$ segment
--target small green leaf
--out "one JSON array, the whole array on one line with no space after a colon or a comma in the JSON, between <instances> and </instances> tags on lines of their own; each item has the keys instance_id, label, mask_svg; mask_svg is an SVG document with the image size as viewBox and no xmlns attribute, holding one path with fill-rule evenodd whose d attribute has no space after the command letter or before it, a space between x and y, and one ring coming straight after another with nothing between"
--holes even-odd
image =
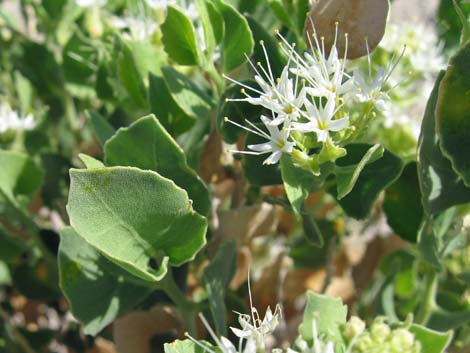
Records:
<instances>
[{"instance_id":1,"label":"small green leaf","mask_svg":"<svg viewBox=\"0 0 470 353\"><path fill-rule=\"evenodd\" d=\"M153 115L151 115L140 119L127 128L121 128L106 144L104 148L105 152L105 163L109 166L130 166L139 168L145 170L152 170L167 178L172 180L180 187L187 191L194 204L194 209L199 213L203 215L207 215L210 209L210 199L208 191L205 185L195 172L187 166L186 158L183 151Z\"/></svg>"},{"instance_id":2,"label":"small green leaf","mask_svg":"<svg viewBox=\"0 0 470 353\"><path fill-rule=\"evenodd\" d=\"M331 341L338 345L342 343L342 337L340 329L340 325L346 324L347 308L342 302L341 299L335 298L309 291L307 294L307 304L304 313L302 322L299 328L299 332L305 340L313 340L313 321L316 321L318 336L324 337L324 341Z\"/></svg>"},{"instance_id":3,"label":"small green leaf","mask_svg":"<svg viewBox=\"0 0 470 353\"><path fill-rule=\"evenodd\" d=\"M403 167L403 161L389 151L385 150L382 158L376 159L381 155L380 148L376 150L370 148L374 146L366 144L351 144L346 146L347 152L346 156L337 160L337 172L339 167L339 175L341 186L341 190L347 191L350 187L351 181L355 179L357 170L362 169L352 190L349 194L338 201L347 214L355 218L359 219L367 217L380 193L396 180L401 174ZM363 159L368 159L369 163L362 168ZM331 189L329 190L335 195L338 191ZM367 157L363 157L369 153L368 152L372 152Z\"/></svg>"},{"instance_id":4,"label":"small green leaf","mask_svg":"<svg viewBox=\"0 0 470 353\"><path fill-rule=\"evenodd\" d=\"M204 35L204 39L206 47L206 61L212 61L212 57L215 50L216 44L222 40L224 28L223 19L221 15L216 8L212 2L208 0L196 0L195 2L197 7L200 19L203 27Z\"/></svg>"},{"instance_id":5,"label":"small green leaf","mask_svg":"<svg viewBox=\"0 0 470 353\"><path fill-rule=\"evenodd\" d=\"M58 257L59 267L60 286L70 304L73 315L84 324L84 330L86 334L95 335L113 321L124 312L132 308L152 292L152 288L146 287L147 283L136 277L133 278L98 252L70 227L66 227L61 232L61 238Z\"/></svg>"},{"instance_id":6,"label":"small green leaf","mask_svg":"<svg viewBox=\"0 0 470 353\"><path fill-rule=\"evenodd\" d=\"M440 84L435 114L436 114L436 128L440 141L440 146L443 153L451 161L453 170L462 178L465 185L470 188L470 159L465 151L470 151L470 45L468 42L451 60L448 68Z\"/></svg>"},{"instance_id":7,"label":"small green leaf","mask_svg":"<svg viewBox=\"0 0 470 353\"><path fill-rule=\"evenodd\" d=\"M470 189L465 186L460 178L454 171L449 160L443 156L440 146L439 138L436 134L435 127L435 110L439 87L444 75L441 73L436 81L435 85L427 104L422 124L418 147L418 173L424 209L431 214L436 214L452 206L465 203L470 202Z\"/></svg>"},{"instance_id":8,"label":"small green leaf","mask_svg":"<svg viewBox=\"0 0 470 353\"><path fill-rule=\"evenodd\" d=\"M446 332L442 332L434 331L421 325L413 324L408 330L415 335L415 339L420 342L422 347L422 351L428 353L444 353L451 342L453 335L452 331Z\"/></svg>"},{"instance_id":9,"label":"small green leaf","mask_svg":"<svg viewBox=\"0 0 470 353\"><path fill-rule=\"evenodd\" d=\"M170 58L180 65L197 65L200 63L197 43L194 29L190 19L180 10L176 7L172 6L167 6L167 15L164 23L162 24L161 29L163 35L162 40L166 51Z\"/></svg>"},{"instance_id":10,"label":"small green leaf","mask_svg":"<svg viewBox=\"0 0 470 353\"><path fill-rule=\"evenodd\" d=\"M12 236L0 225L0 261L4 262L9 263L15 262L19 258L21 254L27 250L27 246L22 241L20 238L15 238Z\"/></svg>"},{"instance_id":11,"label":"small green leaf","mask_svg":"<svg viewBox=\"0 0 470 353\"><path fill-rule=\"evenodd\" d=\"M303 229L304 231L304 235L313 245L317 247L322 248L324 244L324 238L322 233L315 218L309 213L303 211L301 215Z\"/></svg>"},{"instance_id":12,"label":"small green leaf","mask_svg":"<svg viewBox=\"0 0 470 353\"><path fill-rule=\"evenodd\" d=\"M209 111L212 107L212 103L209 97L197 86L188 78L170 66L167 66L162 68L163 77L169 90L171 95L180 108L189 116L198 119L209 116Z\"/></svg>"},{"instance_id":13,"label":"small green leaf","mask_svg":"<svg viewBox=\"0 0 470 353\"><path fill-rule=\"evenodd\" d=\"M361 173L368 163L373 162L382 157L384 152L384 148L377 144L368 149L358 164L354 165L349 165L345 167L337 166L335 170L337 185L337 196L338 200L340 200L350 193L354 187Z\"/></svg>"},{"instance_id":14,"label":"small green leaf","mask_svg":"<svg viewBox=\"0 0 470 353\"><path fill-rule=\"evenodd\" d=\"M103 146L110 137L114 135L115 130L111 124L102 116L96 112L92 111L87 111L87 115L92 125L99 142Z\"/></svg>"},{"instance_id":15,"label":"small green leaf","mask_svg":"<svg viewBox=\"0 0 470 353\"><path fill-rule=\"evenodd\" d=\"M226 322L227 312L225 304L225 298L226 292L231 280L235 273L237 256L236 245L235 241L229 241L221 245L216 255L204 272L204 280L205 286L209 300L209 305L217 333L220 336L227 336L227 324Z\"/></svg>"},{"instance_id":16,"label":"small green leaf","mask_svg":"<svg viewBox=\"0 0 470 353\"><path fill-rule=\"evenodd\" d=\"M67 209L72 227L91 245L112 261L138 277L150 281L160 281L167 271L166 263L168 262L173 266L179 266L193 259L205 243L205 235L208 221L193 210L186 192L178 187L171 181L152 171L144 171L136 168L124 167L112 167L99 169L70 171L71 183Z\"/></svg>"},{"instance_id":17,"label":"small green leaf","mask_svg":"<svg viewBox=\"0 0 470 353\"><path fill-rule=\"evenodd\" d=\"M420 226L423 220L423 208L421 202L421 195L419 191L419 182L417 172L417 164L413 161L405 167L402 174L399 179L386 190L383 208L387 217L388 223L396 233L404 239L413 243L417 242L417 237Z\"/></svg>"},{"instance_id":18,"label":"small green leaf","mask_svg":"<svg viewBox=\"0 0 470 353\"><path fill-rule=\"evenodd\" d=\"M41 184L42 183L43 173L42 171L29 156L21 153L10 151L0 150L0 165L2 169L0 176L0 194L2 193L12 202L16 205L16 196L21 195L31 197Z\"/></svg>"},{"instance_id":19,"label":"small green leaf","mask_svg":"<svg viewBox=\"0 0 470 353\"><path fill-rule=\"evenodd\" d=\"M285 191L293 210L298 214L302 213L302 209L305 201L311 192L318 188L323 182L328 173L326 171L322 174L322 178L314 176L311 172L294 165L292 159L288 156L283 156L280 163L281 167L281 173Z\"/></svg>"},{"instance_id":20,"label":"small green leaf","mask_svg":"<svg viewBox=\"0 0 470 353\"><path fill-rule=\"evenodd\" d=\"M92 157L85 154L79 154L78 156L83 163L87 169L97 169L106 167L104 165L104 164L100 161Z\"/></svg>"},{"instance_id":21,"label":"small green leaf","mask_svg":"<svg viewBox=\"0 0 470 353\"><path fill-rule=\"evenodd\" d=\"M254 41L253 36L247 21L233 6L222 0L215 0L215 5L223 17L225 26L225 31L222 43L222 68L224 72L228 72L234 69L246 61L246 56L250 56L252 54L254 47Z\"/></svg>"}]
</instances>

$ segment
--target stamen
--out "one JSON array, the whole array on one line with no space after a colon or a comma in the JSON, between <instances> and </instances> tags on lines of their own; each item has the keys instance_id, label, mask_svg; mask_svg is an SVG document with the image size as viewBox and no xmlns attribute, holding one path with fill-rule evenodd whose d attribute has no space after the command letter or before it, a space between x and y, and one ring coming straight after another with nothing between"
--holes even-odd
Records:
<instances>
[{"instance_id":1,"label":"stamen","mask_svg":"<svg viewBox=\"0 0 470 353\"><path fill-rule=\"evenodd\" d=\"M210 353L216 353L216 352L212 350L203 344L198 341L190 335L188 334L190 333L185 332L185 336L194 343L206 351Z\"/></svg>"}]
</instances>

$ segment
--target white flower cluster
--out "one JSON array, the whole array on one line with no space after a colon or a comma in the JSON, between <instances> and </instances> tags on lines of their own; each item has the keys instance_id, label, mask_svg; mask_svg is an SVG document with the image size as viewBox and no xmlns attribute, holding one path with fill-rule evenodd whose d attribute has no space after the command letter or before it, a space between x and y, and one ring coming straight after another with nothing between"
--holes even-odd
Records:
<instances>
[{"instance_id":1,"label":"white flower cluster","mask_svg":"<svg viewBox=\"0 0 470 353\"><path fill-rule=\"evenodd\" d=\"M0 134L4 133L8 131L29 130L33 129L35 126L35 121L31 113L24 117L20 117L18 113L11 108L9 104L5 103L0 103Z\"/></svg>"},{"instance_id":2,"label":"white flower cluster","mask_svg":"<svg viewBox=\"0 0 470 353\"><path fill-rule=\"evenodd\" d=\"M375 109L382 110L387 109L388 93L383 89L395 65L392 61L386 68L379 68L375 77L369 67L369 76L364 76L357 70L353 72L349 69L349 62L346 58L347 50L341 58L335 43L328 53L325 49L324 38L318 38L315 32L309 38L312 51L300 55L290 43L280 35L282 49L288 57L288 62L279 78L274 77L266 47L260 43L265 55L267 67L249 61L255 73L254 78L259 88L250 86L232 78L226 77L230 81L242 87L244 98L227 100L232 101L242 101L261 106L270 111L270 116L263 115L261 119L264 129L247 120L245 126L226 118L227 121L267 140L264 144L248 145L248 151L234 151L232 152L257 155L270 153L269 157L264 160L264 164L273 164L279 161L283 153L289 154L302 166L301 160L305 158L311 148L326 149L324 158L317 156L315 161L309 156L310 162L319 162L331 161L344 155L345 151L337 147L343 145L353 134L356 128L363 128ZM366 105L367 109L362 109L358 120L357 114L352 114L358 107ZM348 38L345 34L346 49Z\"/></svg>"}]
</instances>

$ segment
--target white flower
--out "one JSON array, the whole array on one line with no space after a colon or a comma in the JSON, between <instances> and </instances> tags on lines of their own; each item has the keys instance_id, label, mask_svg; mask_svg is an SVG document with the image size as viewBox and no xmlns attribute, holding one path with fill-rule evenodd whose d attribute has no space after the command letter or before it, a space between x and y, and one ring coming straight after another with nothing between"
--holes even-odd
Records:
<instances>
[{"instance_id":1,"label":"white flower","mask_svg":"<svg viewBox=\"0 0 470 353\"><path fill-rule=\"evenodd\" d=\"M279 323L279 307L277 307L273 315L272 310L268 307L264 318L261 322L256 308L252 308L252 316L245 314L239 314L239 322L241 329L230 327L234 334L241 339L252 339L258 349L264 349L264 343L265 337L273 332Z\"/></svg>"},{"instance_id":2,"label":"white flower","mask_svg":"<svg viewBox=\"0 0 470 353\"><path fill-rule=\"evenodd\" d=\"M320 142L324 142L328 139L330 131L337 132L342 130L348 126L349 117L345 117L338 119L333 119L338 109L335 109L335 96L331 94L326 97L326 102L322 107L321 103L318 107L315 101L310 102L306 102L306 108L308 113L306 117L309 121L305 123L293 123L292 125L294 130L302 132L315 132L317 136L317 140Z\"/></svg>"},{"instance_id":3,"label":"white flower","mask_svg":"<svg viewBox=\"0 0 470 353\"><path fill-rule=\"evenodd\" d=\"M35 126L35 121L31 113L24 117L20 118L17 112L12 110L9 104L5 103L0 104L0 134L12 130L32 130Z\"/></svg>"},{"instance_id":4,"label":"white flower","mask_svg":"<svg viewBox=\"0 0 470 353\"><path fill-rule=\"evenodd\" d=\"M248 148L252 151L231 151L235 153L258 155L269 153L272 153L268 158L264 160L263 164L268 164L268 165L277 163L280 159L283 153L291 153L296 143L288 141L289 132L286 128L279 129L277 126L273 125L271 120L265 116L261 116L261 120L265 126L269 133L269 134L262 130L254 124L247 120L245 121L253 127L251 128L241 125L226 118L225 121L233 124L239 127L266 139L267 142L258 144L248 145Z\"/></svg>"},{"instance_id":5,"label":"white flower","mask_svg":"<svg viewBox=\"0 0 470 353\"><path fill-rule=\"evenodd\" d=\"M113 22L114 26L119 29L126 29L130 30L128 35L126 32L124 36L130 39L141 41L147 40L154 34L157 29L157 25L156 21L140 16L135 17L129 16L119 18L121 17L114 17Z\"/></svg>"},{"instance_id":6,"label":"white flower","mask_svg":"<svg viewBox=\"0 0 470 353\"><path fill-rule=\"evenodd\" d=\"M145 1L149 7L150 7L153 9L166 9L169 5L173 5L175 4L175 0L145 0Z\"/></svg>"},{"instance_id":7,"label":"white flower","mask_svg":"<svg viewBox=\"0 0 470 353\"><path fill-rule=\"evenodd\" d=\"M356 69L354 72L354 81L357 87L356 97L359 102L372 102L379 110L384 111L390 110L387 103L390 99L387 93L383 91L384 85L389 76L386 73L384 68L380 67L377 73L373 79L370 75L367 81L362 74Z\"/></svg>"}]
</instances>

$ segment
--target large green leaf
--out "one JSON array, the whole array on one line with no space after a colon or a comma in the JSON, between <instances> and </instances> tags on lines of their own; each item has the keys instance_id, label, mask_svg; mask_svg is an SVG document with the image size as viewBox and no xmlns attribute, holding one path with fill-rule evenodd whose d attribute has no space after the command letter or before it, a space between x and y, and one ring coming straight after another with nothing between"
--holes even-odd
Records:
<instances>
[{"instance_id":1,"label":"large green leaf","mask_svg":"<svg viewBox=\"0 0 470 353\"><path fill-rule=\"evenodd\" d=\"M442 151L446 157L450 159L454 171L462 178L465 185L470 188L470 160L467 151L470 151L470 41L451 60L448 68L440 84L435 114L436 114L436 131L438 134Z\"/></svg>"},{"instance_id":2,"label":"large green leaf","mask_svg":"<svg viewBox=\"0 0 470 353\"><path fill-rule=\"evenodd\" d=\"M222 43L222 68L224 72L231 71L246 61L246 56L250 56L252 54L254 47L254 41L253 36L247 21L233 6L222 0L215 0L215 5L223 17L225 26L224 37Z\"/></svg>"},{"instance_id":3,"label":"large green leaf","mask_svg":"<svg viewBox=\"0 0 470 353\"><path fill-rule=\"evenodd\" d=\"M417 239L418 232L423 219L423 209L421 201L421 195L419 191L419 184L417 172L417 164L413 162L407 165L399 179L386 190L383 207L387 218L388 223L397 234L406 240L415 243Z\"/></svg>"},{"instance_id":4,"label":"large green leaf","mask_svg":"<svg viewBox=\"0 0 470 353\"><path fill-rule=\"evenodd\" d=\"M347 152L346 156L337 160L337 165L336 170L339 191L345 190L345 193L352 184L353 186L352 190L344 197L338 201L347 214L355 218L361 219L367 217L380 193L398 178L402 171L403 163L400 158L385 149L382 158L376 159L380 156L379 149L375 150L373 146L366 144L359 143L346 146ZM339 187L339 183L347 185L344 189ZM339 192L335 190L330 190L336 196ZM360 172L357 177L358 169Z\"/></svg>"},{"instance_id":5,"label":"large green leaf","mask_svg":"<svg viewBox=\"0 0 470 353\"><path fill-rule=\"evenodd\" d=\"M202 90L187 77L170 66L167 66L162 68L163 77L172 97L176 103L187 115L196 119L201 119L207 117L212 106L210 99Z\"/></svg>"},{"instance_id":6,"label":"large green leaf","mask_svg":"<svg viewBox=\"0 0 470 353\"><path fill-rule=\"evenodd\" d=\"M428 213L435 214L440 212L452 206L465 203L470 202L470 189L465 186L460 178L452 168L450 161L441 152L439 139L435 130L435 112L439 86L444 75L441 73L438 78L427 104L424 117L422 124L418 147L418 173L422 197L422 202L425 209Z\"/></svg>"},{"instance_id":7,"label":"large green leaf","mask_svg":"<svg viewBox=\"0 0 470 353\"><path fill-rule=\"evenodd\" d=\"M166 51L170 58L180 65L196 65L200 63L198 48L196 41L196 37L194 29L190 19L180 10L176 7L172 6L167 6L167 15L164 23L162 24L161 29L163 35L162 40Z\"/></svg>"},{"instance_id":8,"label":"large green leaf","mask_svg":"<svg viewBox=\"0 0 470 353\"><path fill-rule=\"evenodd\" d=\"M62 230L58 258L59 266L60 286L70 304L73 315L84 324L84 329L86 334L96 335L105 327L125 311L130 309L151 293L152 289L144 285L149 283L137 278L133 278L119 267L108 260L91 246L69 226Z\"/></svg>"},{"instance_id":9,"label":"large green leaf","mask_svg":"<svg viewBox=\"0 0 470 353\"><path fill-rule=\"evenodd\" d=\"M204 281L209 300L209 305L215 325L216 331L219 336L227 336L227 325L226 320L227 316L227 312L225 304L225 298L226 292L231 280L235 273L237 256L236 243L232 240L221 245L216 255L204 272Z\"/></svg>"},{"instance_id":10,"label":"large green leaf","mask_svg":"<svg viewBox=\"0 0 470 353\"><path fill-rule=\"evenodd\" d=\"M149 281L160 281L165 274L167 262L174 266L178 266L193 259L205 243L205 235L207 227L207 220L192 209L190 200L186 192L167 179L152 171L146 171L129 167L113 167L88 170L78 170L74 169L70 170L71 182L69 200L67 207L72 227L89 243L109 259L135 275Z\"/></svg>"},{"instance_id":11,"label":"large green leaf","mask_svg":"<svg viewBox=\"0 0 470 353\"><path fill-rule=\"evenodd\" d=\"M31 196L38 189L42 182L43 172L30 157L25 154L11 151L0 150L0 164L1 168L0 177L0 194L4 194L11 202L16 203L15 199L17 195Z\"/></svg>"},{"instance_id":12,"label":"large green leaf","mask_svg":"<svg viewBox=\"0 0 470 353\"><path fill-rule=\"evenodd\" d=\"M210 208L210 199L208 191L205 185L195 172L187 166L186 158L183 151L153 115L151 115L140 119L127 128L122 128L105 144L105 163L109 166L131 166L146 170L152 170L167 178L172 180L180 187L186 190L189 196L193 201L194 209L199 213L203 215L207 215Z\"/></svg>"},{"instance_id":13,"label":"large green leaf","mask_svg":"<svg viewBox=\"0 0 470 353\"><path fill-rule=\"evenodd\" d=\"M324 337L324 341L331 341L339 345L342 341L340 326L346 323L347 307L342 303L341 299L335 298L309 291L307 294L307 304L304 313L302 322L299 328L299 332L305 340L313 340L313 323L315 319L318 334L320 337Z\"/></svg>"}]
</instances>

